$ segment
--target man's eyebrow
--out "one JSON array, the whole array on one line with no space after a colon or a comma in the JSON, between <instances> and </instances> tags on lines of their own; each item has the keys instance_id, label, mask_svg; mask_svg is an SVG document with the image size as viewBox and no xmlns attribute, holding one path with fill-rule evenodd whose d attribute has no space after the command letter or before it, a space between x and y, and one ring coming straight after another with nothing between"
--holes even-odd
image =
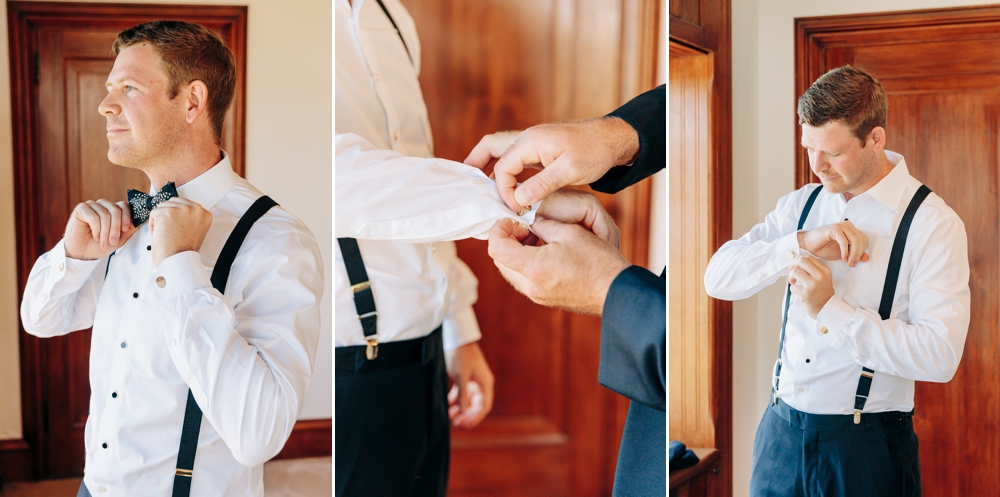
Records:
<instances>
[{"instance_id":1,"label":"man's eyebrow","mask_svg":"<svg viewBox=\"0 0 1000 497\"><path fill-rule=\"evenodd\" d=\"M115 80L107 80L105 84L106 88L116 84L122 84L128 82L134 83L134 81L131 77L122 77Z\"/></svg>"}]
</instances>

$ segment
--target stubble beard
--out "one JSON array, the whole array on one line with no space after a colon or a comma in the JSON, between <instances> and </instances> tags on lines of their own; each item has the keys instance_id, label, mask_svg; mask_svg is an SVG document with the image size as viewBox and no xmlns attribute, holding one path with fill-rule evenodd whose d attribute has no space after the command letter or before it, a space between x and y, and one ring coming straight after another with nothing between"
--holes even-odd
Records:
<instances>
[{"instance_id":1,"label":"stubble beard","mask_svg":"<svg viewBox=\"0 0 1000 497\"><path fill-rule=\"evenodd\" d=\"M169 164L180 155L179 151L183 145L183 126L177 123L172 123L161 127L152 134L154 138L139 144L130 129L129 134L116 145L109 140L108 158L110 162L123 167L140 170L147 173L165 164Z\"/></svg>"}]
</instances>

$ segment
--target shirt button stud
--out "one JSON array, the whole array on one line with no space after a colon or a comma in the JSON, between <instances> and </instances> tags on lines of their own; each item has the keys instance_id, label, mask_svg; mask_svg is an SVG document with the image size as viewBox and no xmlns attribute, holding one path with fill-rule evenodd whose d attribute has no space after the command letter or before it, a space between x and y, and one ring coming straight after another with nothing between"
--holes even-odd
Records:
<instances>
[{"instance_id":1,"label":"shirt button stud","mask_svg":"<svg viewBox=\"0 0 1000 497\"><path fill-rule=\"evenodd\" d=\"M826 334L828 333L828 329L824 326L821 326L819 330L822 334Z\"/></svg>"},{"instance_id":2,"label":"shirt button stud","mask_svg":"<svg viewBox=\"0 0 1000 497\"><path fill-rule=\"evenodd\" d=\"M798 392L802 393L803 391L804 393L804 388L800 387L799 389L798 387Z\"/></svg>"},{"instance_id":3,"label":"shirt button stud","mask_svg":"<svg viewBox=\"0 0 1000 497\"><path fill-rule=\"evenodd\" d=\"M807 358L805 361L806 363L810 363L811 361L811 360Z\"/></svg>"},{"instance_id":4,"label":"shirt button stud","mask_svg":"<svg viewBox=\"0 0 1000 497\"><path fill-rule=\"evenodd\" d=\"M155 281L158 287L160 288L164 288L165 286L165 278L162 276L158 276Z\"/></svg>"},{"instance_id":5,"label":"shirt button stud","mask_svg":"<svg viewBox=\"0 0 1000 497\"><path fill-rule=\"evenodd\" d=\"M118 396L116 392L113 392L111 395L112 398L117 398L117 396Z\"/></svg>"},{"instance_id":6,"label":"shirt button stud","mask_svg":"<svg viewBox=\"0 0 1000 497\"><path fill-rule=\"evenodd\" d=\"M140 296L139 295L137 292L132 294L133 298L137 298L136 299Z\"/></svg>"},{"instance_id":7,"label":"shirt button stud","mask_svg":"<svg viewBox=\"0 0 1000 497\"><path fill-rule=\"evenodd\" d=\"M106 490L108 489L104 486L103 485L99 486L99 491L104 492L108 491Z\"/></svg>"},{"instance_id":8,"label":"shirt button stud","mask_svg":"<svg viewBox=\"0 0 1000 497\"><path fill-rule=\"evenodd\" d=\"M125 348L127 347L127 344L124 340L122 343L121 341L120 347L124 349Z\"/></svg>"},{"instance_id":9,"label":"shirt button stud","mask_svg":"<svg viewBox=\"0 0 1000 497\"><path fill-rule=\"evenodd\" d=\"M151 245L148 245L146 248L147 251L151 251Z\"/></svg>"},{"instance_id":10,"label":"shirt button stud","mask_svg":"<svg viewBox=\"0 0 1000 497\"><path fill-rule=\"evenodd\" d=\"M62 271L65 269L65 264L61 262L58 266L58 270L61 272Z\"/></svg>"},{"instance_id":11,"label":"shirt button stud","mask_svg":"<svg viewBox=\"0 0 1000 497\"><path fill-rule=\"evenodd\" d=\"M796 256L795 252L789 252L787 255L788 258L790 259L794 259Z\"/></svg>"},{"instance_id":12,"label":"shirt button stud","mask_svg":"<svg viewBox=\"0 0 1000 497\"><path fill-rule=\"evenodd\" d=\"M394 132L393 135L393 139L394 141L398 141L398 137L397 133Z\"/></svg>"},{"instance_id":13,"label":"shirt button stud","mask_svg":"<svg viewBox=\"0 0 1000 497\"><path fill-rule=\"evenodd\" d=\"M106 443L102 443L102 445L101 445L103 449L107 449L108 448L108 444Z\"/></svg>"}]
</instances>

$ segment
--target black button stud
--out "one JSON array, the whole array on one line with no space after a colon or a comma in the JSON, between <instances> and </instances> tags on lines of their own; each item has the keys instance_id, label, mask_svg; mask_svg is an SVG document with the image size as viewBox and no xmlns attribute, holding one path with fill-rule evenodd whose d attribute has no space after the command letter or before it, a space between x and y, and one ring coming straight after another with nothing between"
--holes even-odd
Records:
<instances>
[{"instance_id":1,"label":"black button stud","mask_svg":"<svg viewBox=\"0 0 1000 497\"><path fill-rule=\"evenodd\" d=\"M147 251L151 251L151 245L148 245L146 248Z\"/></svg>"},{"instance_id":2,"label":"black button stud","mask_svg":"<svg viewBox=\"0 0 1000 497\"><path fill-rule=\"evenodd\" d=\"M114 391L111 395L112 398L117 398L117 393L115 392Z\"/></svg>"},{"instance_id":3,"label":"black button stud","mask_svg":"<svg viewBox=\"0 0 1000 497\"><path fill-rule=\"evenodd\" d=\"M810 363L811 361L811 360L807 358L805 361L806 363Z\"/></svg>"},{"instance_id":4,"label":"black button stud","mask_svg":"<svg viewBox=\"0 0 1000 497\"><path fill-rule=\"evenodd\" d=\"M108 448L108 444L106 443L102 443L102 447L103 449L107 449Z\"/></svg>"},{"instance_id":5,"label":"black button stud","mask_svg":"<svg viewBox=\"0 0 1000 497\"><path fill-rule=\"evenodd\" d=\"M133 298L138 298L139 294L137 293L133 293Z\"/></svg>"},{"instance_id":6,"label":"black button stud","mask_svg":"<svg viewBox=\"0 0 1000 497\"><path fill-rule=\"evenodd\" d=\"M127 343L123 341L120 345L123 349L127 347Z\"/></svg>"}]
</instances>

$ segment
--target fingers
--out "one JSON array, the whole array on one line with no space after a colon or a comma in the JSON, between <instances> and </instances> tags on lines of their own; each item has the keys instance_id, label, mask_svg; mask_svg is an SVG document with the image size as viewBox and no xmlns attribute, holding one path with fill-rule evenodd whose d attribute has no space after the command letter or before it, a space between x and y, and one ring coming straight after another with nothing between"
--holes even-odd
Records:
<instances>
[{"instance_id":1,"label":"fingers","mask_svg":"<svg viewBox=\"0 0 1000 497\"><path fill-rule=\"evenodd\" d=\"M538 249L538 247L524 246L515 235L515 225L511 220L506 218L498 221L490 230L488 234L488 254L496 262L501 262L506 266L516 270L523 268Z\"/></svg>"},{"instance_id":2,"label":"fingers","mask_svg":"<svg viewBox=\"0 0 1000 497\"><path fill-rule=\"evenodd\" d=\"M518 206L528 206L547 197L558 189L571 184L576 184L574 173L565 156L561 156L543 168L539 173L525 180L513 193Z\"/></svg>"},{"instance_id":3,"label":"fingers","mask_svg":"<svg viewBox=\"0 0 1000 497\"><path fill-rule=\"evenodd\" d=\"M483 169L495 158L502 156L512 144L516 142L521 132L519 131L504 131L484 136L474 148L463 162L467 165Z\"/></svg>"},{"instance_id":4,"label":"fingers","mask_svg":"<svg viewBox=\"0 0 1000 497\"><path fill-rule=\"evenodd\" d=\"M518 212L522 206L529 206L534 202L518 203L515 197L515 188L517 184L516 176L522 172L526 166L541 163L537 149L527 140L519 139L500 156L495 165L493 171L499 195L511 210Z\"/></svg>"},{"instance_id":5,"label":"fingers","mask_svg":"<svg viewBox=\"0 0 1000 497\"><path fill-rule=\"evenodd\" d=\"M596 236L592 233L590 233L580 226L573 224L568 224L553 220L544 219L535 221L532 225L533 232L542 240L548 244L557 242L562 243L570 243L582 236Z\"/></svg>"},{"instance_id":6,"label":"fingers","mask_svg":"<svg viewBox=\"0 0 1000 497\"><path fill-rule=\"evenodd\" d=\"M103 224L105 218L102 214L102 240L106 239L103 232L107 231L107 246L118 246L122 231L122 213L120 208L115 203L102 199L98 199L95 203L105 211L110 218L105 231ZM107 247L102 244L102 249Z\"/></svg>"}]
</instances>

